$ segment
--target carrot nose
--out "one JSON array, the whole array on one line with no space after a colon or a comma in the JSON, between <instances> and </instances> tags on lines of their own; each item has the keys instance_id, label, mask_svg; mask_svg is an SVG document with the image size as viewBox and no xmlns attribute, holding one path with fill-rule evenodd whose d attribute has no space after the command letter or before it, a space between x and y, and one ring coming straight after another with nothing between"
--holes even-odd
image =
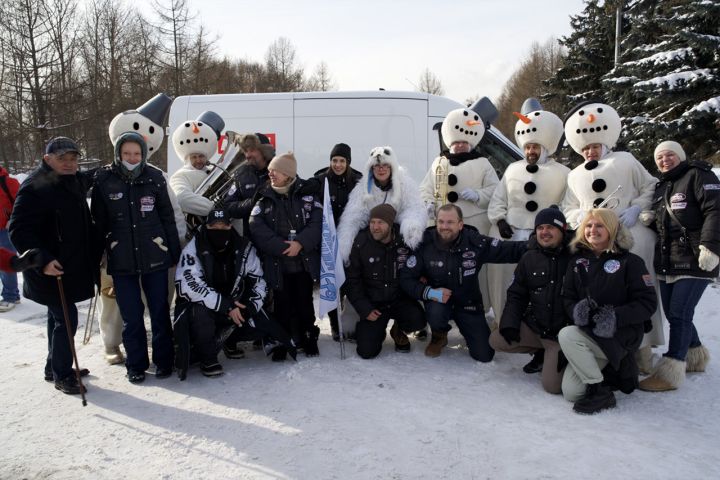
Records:
<instances>
[{"instance_id":1,"label":"carrot nose","mask_svg":"<svg viewBox=\"0 0 720 480\"><path fill-rule=\"evenodd\" d=\"M481 123L480 121L468 120L465 122L467 126L473 126L477 125Z\"/></svg>"},{"instance_id":2,"label":"carrot nose","mask_svg":"<svg viewBox=\"0 0 720 480\"><path fill-rule=\"evenodd\" d=\"M521 121L526 124L532 123L531 122L531 120L527 116L522 114L518 112L513 112L513 116L514 115Z\"/></svg>"},{"instance_id":3,"label":"carrot nose","mask_svg":"<svg viewBox=\"0 0 720 480\"><path fill-rule=\"evenodd\" d=\"M193 133L197 134L198 132L199 134L199 129L195 123L192 123L192 127Z\"/></svg>"},{"instance_id":4,"label":"carrot nose","mask_svg":"<svg viewBox=\"0 0 720 480\"><path fill-rule=\"evenodd\" d=\"M596 120L596 116L594 114L590 113L589 115L588 113L588 123L592 123Z\"/></svg>"}]
</instances>

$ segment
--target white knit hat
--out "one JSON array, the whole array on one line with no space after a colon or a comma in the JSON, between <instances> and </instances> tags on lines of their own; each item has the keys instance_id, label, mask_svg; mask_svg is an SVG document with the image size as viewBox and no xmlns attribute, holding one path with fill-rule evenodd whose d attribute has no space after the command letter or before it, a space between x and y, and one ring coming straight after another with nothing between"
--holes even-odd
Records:
<instances>
[{"instance_id":1,"label":"white knit hat","mask_svg":"<svg viewBox=\"0 0 720 480\"><path fill-rule=\"evenodd\" d=\"M656 158L659 153L663 151L669 150L675 153L681 161L686 161L686 155L681 145L677 142L668 140L662 142L655 148L654 153L654 158Z\"/></svg>"}]
</instances>

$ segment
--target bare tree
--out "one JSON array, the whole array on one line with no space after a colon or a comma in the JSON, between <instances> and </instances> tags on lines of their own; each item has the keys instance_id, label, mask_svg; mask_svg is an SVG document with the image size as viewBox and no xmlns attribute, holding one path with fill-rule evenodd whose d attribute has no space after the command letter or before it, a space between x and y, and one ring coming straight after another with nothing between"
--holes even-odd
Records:
<instances>
[{"instance_id":1,"label":"bare tree","mask_svg":"<svg viewBox=\"0 0 720 480\"><path fill-rule=\"evenodd\" d=\"M427 67L421 74L419 81L418 87L419 91L424 92L431 94L438 95L444 95L444 90L440 81Z\"/></svg>"},{"instance_id":2,"label":"bare tree","mask_svg":"<svg viewBox=\"0 0 720 480\"><path fill-rule=\"evenodd\" d=\"M165 63L172 68L172 86L174 95L180 95L184 84L183 76L188 58L189 32L190 24L194 17L190 15L187 0L153 0L153 7L160 20L159 33L170 40L170 48L161 47L161 51L170 57Z\"/></svg>"},{"instance_id":3,"label":"bare tree","mask_svg":"<svg viewBox=\"0 0 720 480\"><path fill-rule=\"evenodd\" d=\"M269 46L265 56L267 74L269 81L268 87L270 91L298 91L302 89L303 83L303 70L297 66L296 51L290 40L284 37L279 37Z\"/></svg>"},{"instance_id":4,"label":"bare tree","mask_svg":"<svg viewBox=\"0 0 720 480\"><path fill-rule=\"evenodd\" d=\"M329 91L336 88L327 65L324 61L317 66L313 74L307 82L307 90L314 91Z\"/></svg>"}]
</instances>

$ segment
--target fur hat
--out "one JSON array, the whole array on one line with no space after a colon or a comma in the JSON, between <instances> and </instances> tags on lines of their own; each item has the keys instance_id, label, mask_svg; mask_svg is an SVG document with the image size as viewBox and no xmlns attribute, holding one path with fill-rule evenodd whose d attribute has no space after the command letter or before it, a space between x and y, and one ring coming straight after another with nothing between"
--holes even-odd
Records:
<instances>
[{"instance_id":1,"label":"fur hat","mask_svg":"<svg viewBox=\"0 0 720 480\"><path fill-rule=\"evenodd\" d=\"M389 146L385 146L383 147L376 147L371 150L369 158L366 164L366 174L368 182L368 193L370 188L370 183L374 178L372 167L376 164L388 164L391 169L391 177L397 174L399 168L399 164L395 155L391 147Z\"/></svg>"},{"instance_id":2,"label":"fur hat","mask_svg":"<svg viewBox=\"0 0 720 480\"><path fill-rule=\"evenodd\" d=\"M330 153L330 159L336 156L340 156L346 159L348 166L351 162L351 147L344 143L337 143L333 148Z\"/></svg>"},{"instance_id":3,"label":"fur hat","mask_svg":"<svg viewBox=\"0 0 720 480\"><path fill-rule=\"evenodd\" d=\"M172 137L173 146L178 156L186 163L189 155L194 154L204 154L208 161L216 153L218 136L216 132L215 127L219 126L218 121L222 122L219 116L215 115L218 118L213 118L214 127L202 121L210 112L204 112L197 120L188 120L177 127Z\"/></svg>"},{"instance_id":4,"label":"fur hat","mask_svg":"<svg viewBox=\"0 0 720 480\"><path fill-rule=\"evenodd\" d=\"M686 155L681 145L677 142L668 140L669 141L664 141L657 145L654 151L654 158L656 158L659 153L666 150L669 150L675 153L681 161L686 161Z\"/></svg>"},{"instance_id":5,"label":"fur hat","mask_svg":"<svg viewBox=\"0 0 720 480\"><path fill-rule=\"evenodd\" d=\"M537 110L524 114L512 112L519 119L515 126L515 137L516 143L522 150L528 142L542 145L546 150L548 155L554 154L557 148L563 133L563 124L559 117L551 112L541 110Z\"/></svg>"},{"instance_id":6,"label":"fur hat","mask_svg":"<svg viewBox=\"0 0 720 480\"><path fill-rule=\"evenodd\" d=\"M261 133L255 133L253 134L246 134L239 137L236 143L242 150L250 149L250 148L259 150L268 163L275 155L275 150L267 136Z\"/></svg>"},{"instance_id":7,"label":"fur hat","mask_svg":"<svg viewBox=\"0 0 720 480\"><path fill-rule=\"evenodd\" d=\"M556 205L553 205L540 211L535 218L534 229L541 225L551 225L556 227L562 231L566 231L567 227L566 218Z\"/></svg>"},{"instance_id":8,"label":"fur hat","mask_svg":"<svg viewBox=\"0 0 720 480\"><path fill-rule=\"evenodd\" d=\"M576 105L567 115L565 121L565 135L568 142L575 152L582 155L582 149L589 144L602 144L611 150L616 144L621 131L621 123L619 115L611 106L591 100Z\"/></svg>"},{"instance_id":9,"label":"fur hat","mask_svg":"<svg viewBox=\"0 0 720 480\"><path fill-rule=\"evenodd\" d=\"M297 175L297 162L292 151L287 153L281 154L274 157L269 164L268 167L269 170L276 170L288 176L288 177L295 178Z\"/></svg>"},{"instance_id":10,"label":"fur hat","mask_svg":"<svg viewBox=\"0 0 720 480\"><path fill-rule=\"evenodd\" d=\"M370 214L370 219L379 219L392 226L395 220L396 216L396 210L392 205L388 204L380 204L371 209Z\"/></svg>"},{"instance_id":11,"label":"fur hat","mask_svg":"<svg viewBox=\"0 0 720 480\"><path fill-rule=\"evenodd\" d=\"M470 143L471 148L475 148L482 138L485 131L485 127L484 122L477 113L469 109L461 108L452 111L448 113L442 124L441 133L445 143L449 148L454 142L463 141Z\"/></svg>"}]
</instances>

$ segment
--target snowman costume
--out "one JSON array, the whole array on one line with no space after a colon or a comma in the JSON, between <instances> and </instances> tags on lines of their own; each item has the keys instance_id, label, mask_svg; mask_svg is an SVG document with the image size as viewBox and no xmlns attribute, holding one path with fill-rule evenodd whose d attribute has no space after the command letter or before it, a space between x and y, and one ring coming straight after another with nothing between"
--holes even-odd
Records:
<instances>
[{"instance_id":1,"label":"snowman costume","mask_svg":"<svg viewBox=\"0 0 720 480\"><path fill-rule=\"evenodd\" d=\"M400 224L400 231L407 245L414 250L420 243L428 220L426 210L421 198L416 184L400 165L391 147L375 147L370 153L370 156L365 166L364 173L357 185L351 192L345 209L341 217L337 231L338 241L338 246L343 262L347 263L353 242L359 231L368 225L370 210L376 206L385 203L392 205L397 212L395 223ZM376 164L388 164L391 170L390 187L384 189L378 186L374 179L372 166Z\"/></svg>"},{"instance_id":2,"label":"snowman costume","mask_svg":"<svg viewBox=\"0 0 720 480\"><path fill-rule=\"evenodd\" d=\"M447 151L435 158L420 186L421 195L428 211L432 211L432 217L437 207L435 195L437 185L435 172L440 164L447 172L447 202L457 205L463 211L463 222L476 228L482 235L488 235L491 226L487 213L489 201L499 181L497 174L487 158L483 157L475 148L480 142L485 132L484 122L477 113L469 109L461 108L448 113L442 124L441 131L444 142L452 149L453 143L463 141L468 142L471 148L470 152L455 154ZM485 300L485 310L489 309L488 265L483 265L479 273L480 293Z\"/></svg>"},{"instance_id":3,"label":"snowman costume","mask_svg":"<svg viewBox=\"0 0 720 480\"><path fill-rule=\"evenodd\" d=\"M582 156L582 149L589 144L603 144L603 153L599 161L587 161L573 169L568 175L566 192L561 206L569 225L576 226L581 222L587 212L607 200L605 207L614 210L633 236L634 244L630 251L643 259L658 293L653 264L654 249L656 241L656 234L637 219L641 213L650 211L657 179L650 174L631 153L611 151L620 136L621 122L618 114L610 105L594 102L583 102L572 109L565 121L565 135L572 149ZM653 330L645 334L641 347L664 345L664 337L661 310L659 306L652 318Z\"/></svg>"},{"instance_id":4,"label":"snowman costume","mask_svg":"<svg viewBox=\"0 0 720 480\"><path fill-rule=\"evenodd\" d=\"M164 127L172 101L165 93L160 93L135 110L124 111L115 116L110 123L108 129L109 138L114 146L118 137L126 132L135 132L143 136L147 145L147 160L159 150L164 139ZM106 360L112 364L123 362L123 357L119 347L122 342L122 331L123 323L118 306L115 299L112 277L107 274L104 260L101 269L100 308L99 325L102 339L106 352ZM168 195L173 208L176 226L182 246L186 231L186 223L179 204L174 192L168 182ZM174 296L174 282L172 272L169 277L171 285L169 299L171 303Z\"/></svg>"},{"instance_id":5,"label":"snowman costume","mask_svg":"<svg viewBox=\"0 0 720 480\"><path fill-rule=\"evenodd\" d=\"M173 133L172 141L175 151L179 158L183 159L184 165L170 177L170 185L177 197L182 211L187 214L207 216L214 207L214 203L210 199L195 193L197 189L208 176L211 170L207 165L200 169L193 167L189 158L191 154L203 154L208 162L216 151L217 144L225 125L223 119L213 111L205 111L195 120L188 120L180 125Z\"/></svg>"},{"instance_id":6,"label":"snowman costume","mask_svg":"<svg viewBox=\"0 0 720 480\"><path fill-rule=\"evenodd\" d=\"M515 126L515 143L523 150L528 143L540 144L541 153L537 162L531 166L526 159L517 161L508 166L489 203L488 217L492 225L490 235L496 238L500 238L497 222L504 219L513 229L513 235L510 240L527 240L533 231L536 214L541 210L553 205L560 205L566 189L566 180L570 169L548 157L554 154L563 133L563 122L553 113L539 109L525 113L526 100L521 113L513 112L519 119ZM489 286L489 300L498 323L505 305L507 289L511 285L516 264L488 264Z\"/></svg>"}]
</instances>

